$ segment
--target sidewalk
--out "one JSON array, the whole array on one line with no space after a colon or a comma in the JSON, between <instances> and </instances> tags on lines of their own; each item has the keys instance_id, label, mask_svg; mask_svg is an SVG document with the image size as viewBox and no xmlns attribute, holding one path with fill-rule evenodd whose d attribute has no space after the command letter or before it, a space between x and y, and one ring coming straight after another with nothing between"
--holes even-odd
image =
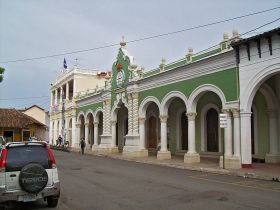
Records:
<instances>
[{"instance_id":1,"label":"sidewalk","mask_svg":"<svg viewBox=\"0 0 280 210\"><path fill-rule=\"evenodd\" d=\"M280 164L275 164L253 163L252 169L224 169L220 168L218 164L219 160L216 158L211 158L201 157L201 162L193 164L185 164L183 161L183 156L173 155L171 160L157 160L156 155L149 155L149 157L134 158L130 157L125 157L120 153L103 155L95 153L90 150L85 150L85 154L108 157L116 159L120 159L124 160L137 162L142 163L158 165L183 169L193 170L197 171L215 173L231 175L237 176L241 176L245 178L252 178L272 181L276 181L276 180L280 181ZM78 150L71 150L74 151Z\"/></svg>"}]
</instances>

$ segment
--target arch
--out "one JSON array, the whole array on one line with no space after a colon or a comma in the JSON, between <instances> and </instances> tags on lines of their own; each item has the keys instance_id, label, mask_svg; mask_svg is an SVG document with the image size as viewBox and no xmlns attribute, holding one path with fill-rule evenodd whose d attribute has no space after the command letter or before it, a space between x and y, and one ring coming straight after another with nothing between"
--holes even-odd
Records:
<instances>
[{"instance_id":1,"label":"arch","mask_svg":"<svg viewBox=\"0 0 280 210\"><path fill-rule=\"evenodd\" d=\"M245 113L246 112L250 112L253 100L256 93L264 82L269 78L277 74L278 73L280 73L280 64L275 64L265 68L262 70L251 79L252 80L247 83L251 85L250 86L246 88L244 93L241 98L240 103L241 109L243 109Z\"/></svg>"},{"instance_id":2,"label":"arch","mask_svg":"<svg viewBox=\"0 0 280 210\"><path fill-rule=\"evenodd\" d=\"M187 109L187 97L182 93L178 91L171 91L173 92L169 92L163 99L161 104L160 113L162 115L166 115L168 114L168 110L169 106L173 99L178 98L180 98L184 103L186 107L186 111Z\"/></svg>"},{"instance_id":3,"label":"arch","mask_svg":"<svg viewBox=\"0 0 280 210\"><path fill-rule=\"evenodd\" d=\"M197 103L201 96L206 92L212 92L216 93L219 97L222 103L222 107L225 107L226 101L225 95L224 94L222 90L216 86L211 84L205 84L196 88L191 94L188 101L187 108L188 112L196 112L196 109Z\"/></svg>"},{"instance_id":4,"label":"arch","mask_svg":"<svg viewBox=\"0 0 280 210\"><path fill-rule=\"evenodd\" d=\"M118 111L121 107L122 104L123 104L126 109L128 110L127 104L123 103L122 102L121 106L119 103L115 103L112 109L111 113L111 117L112 121L117 121L117 117Z\"/></svg>"},{"instance_id":5,"label":"arch","mask_svg":"<svg viewBox=\"0 0 280 210\"><path fill-rule=\"evenodd\" d=\"M91 113L92 117L94 117L94 114L92 110L90 109L88 110L87 111L85 115L85 122L88 123L89 123L89 117Z\"/></svg>"},{"instance_id":6,"label":"arch","mask_svg":"<svg viewBox=\"0 0 280 210\"><path fill-rule=\"evenodd\" d=\"M207 150L207 140L206 123L206 118L207 112L211 109L212 109L216 110L218 114L220 113L220 109L219 108L216 104L210 103L204 106L201 111L201 150L202 152L206 152ZM219 152L223 151L222 150L221 145L222 147L221 140L221 129L218 129L218 133L219 147Z\"/></svg>"},{"instance_id":7,"label":"arch","mask_svg":"<svg viewBox=\"0 0 280 210\"><path fill-rule=\"evenodd\" d=\"M259 89L259 90L265 98L267 104L268 110L275 110L278 106L279 108L278 101L276 99L277 97L272 89L269 85L265 84L263 84Z\"/></svg>"},{"instance_id":8,"label":"arch","mask_svg":"<svg viewBox=\"0 0 280 210\"><path fill-rule=\"evenodd\" d=\"M85 115L83 111L80 111L77 116L77 123L80 124L81 122L81 117L84 117L85 119Z\"/></svg>"},{"instance_id":9,"label":"arch","mask_svg":"<svg viewBox=\"0 0 280 210\"><path fill-rule=\"evenodd\" d=\"M94 121L97 122L99 122L99 117L101 112L102 113L105 111L100 107L98 107L95 111L93 117L94 117Z\"/></svg>"},{"instance_id":10,"label":"arch","mask_svg":"<svg viewBox=\"0 0 280 210\"><path fill-rule=\"evenodd\" d=\"M159 101L156 97L150 96L149 96L145 98L141 103L139 107L139 117L144 118L146 117L146 112L149 105L153 102L157 105L158 109L160 110L161 105Z\"/></svg>"}]
</instances>

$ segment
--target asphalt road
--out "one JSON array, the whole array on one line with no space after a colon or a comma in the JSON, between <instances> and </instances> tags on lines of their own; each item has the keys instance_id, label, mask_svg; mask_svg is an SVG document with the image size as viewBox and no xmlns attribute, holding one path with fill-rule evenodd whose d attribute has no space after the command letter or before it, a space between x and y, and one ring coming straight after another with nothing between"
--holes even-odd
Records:
<instances>
[{"instance_id":1,"label":"asphalt road","mask_svg":"<svg viewBox=\"0 0 280 210\"><path fill-rule=\"evenodd\" d=\"M235 209L271 209L280 210L280 183L276 182L248 179L238 177L198 172L154 165L144 164L98 156L84 155L77 153L70 153L54 151L59 171L59 177L61 181L61 195L57 209L64 210L132 210L141 209L164 210L170 209L174 210L199 209L228 210ZM29 203L19 203L9 209L49 209L43 201Z\"/></svg>"}]
</instances>

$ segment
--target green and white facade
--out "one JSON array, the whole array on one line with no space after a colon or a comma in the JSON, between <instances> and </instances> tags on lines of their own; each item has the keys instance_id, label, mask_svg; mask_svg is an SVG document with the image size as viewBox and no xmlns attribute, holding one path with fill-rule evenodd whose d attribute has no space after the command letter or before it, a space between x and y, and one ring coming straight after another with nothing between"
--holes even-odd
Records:
<instances>
[{"instance_id":1,"label":"green and white facade","mask_svg":"<svg viewBox=\"0 0 280 210\"><path fill-rule=\"evenodd\" d=\"M133 57L128 53L124 40L120 44L120 48L116 60L112 66L112 74L107 76L104 89L81 95L76 101L76 131L73 146L78 147L79 140L84 137L95 153L109 153L120 152L126 156L140 157L148 156L150 151L157 152L157 159L170 159L173 154L184 154L184 160L185 164L200 162L200 157L207 156L220 157L220 166L223 159L223 148L225 153L225 168L251 167L253 158L267 162L280 163L280 142L280 112L279 108L280 98L280 43L279 28L257 36L241 40L235 30L231 39L225 33L221 45L198 54L193 54L191 47L182 60L167 64L163 58L158 68L145 72L143 67L138 69ZM219 113L227 113L227 128L219 128ZM159 139L161 143L160 151L156 150Z\"/></svg>"}]
</instances>

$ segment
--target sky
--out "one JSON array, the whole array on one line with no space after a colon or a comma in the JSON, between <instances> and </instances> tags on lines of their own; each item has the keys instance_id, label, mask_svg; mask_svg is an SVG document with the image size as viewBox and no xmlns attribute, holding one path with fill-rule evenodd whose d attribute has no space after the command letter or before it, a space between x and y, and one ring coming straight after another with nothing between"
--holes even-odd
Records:
<instances>
[{"instance_id":1,"label":"sky","mask_svg":"<svg viewBox=\"0 0 280 210\"><path fill-rule=\"evenodd\" d=\"M102 71L110 71L117 55L119 46L69 55L29 61L7 62L11 61L51 55L99 47L119 43L122 36L128 41L150 36L167 33L231 18L280 6L280 0L237 0L233 1L215 0L198 0L194 1L184 0L143 0L139 1L125 0L82 0L78 1L70 0L0 0L0 66L5 68L4 79L0 84L0 108L13 108L22 109L35 104L49 110L50 102L50 85L62 70L64 56L69 68L76 64L81 68ZM192 47L195 53L212 46L222 41L223 33L227 32L231 38L233 28L237 28L241 34L276 19L280 17L280 8L272 11L236 20L158 38L127 44L127 50L135 57L135 61L138 67L144 66L147 71L158 67L163 56L169 63L182 58L186 55L188 47ZM280 26L279 21L246 35L251 36Z\"/></svg>"}]
</instances>

